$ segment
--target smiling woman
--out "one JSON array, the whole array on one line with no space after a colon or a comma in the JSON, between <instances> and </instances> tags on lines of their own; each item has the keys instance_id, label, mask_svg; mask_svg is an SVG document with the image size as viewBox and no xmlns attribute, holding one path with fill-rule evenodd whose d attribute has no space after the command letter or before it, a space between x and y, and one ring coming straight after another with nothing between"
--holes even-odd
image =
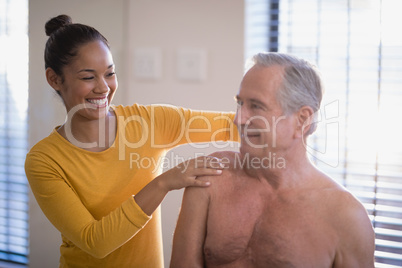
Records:
<instances>
[{"instance_id":1,"label":"smiling woman","mask_svg":"<svg viewBox=\"0 0 402 268\"><path fill-rule=\"evenodd\" d=\"M221 175L221 168L204 156L205 161L189 160L161 174L154 170L160 170L160 161L169 149L185 143L238 139L233 124L234 113L226 113L198 111L162 105L145 106L136 104L127 107L111 105L118 83L113 59L108 42L97 30L89 26L73 23L69 16L61 15L47 22L46 31L49 36L45 51L46 80L64 101L68 120L61 126L56 126L51 134L32 147L26 158L25 169L33 194L45 215L62 234L60 267L163 267L161 229L159 205L169 191L191 186L200 187L209 186L208 182L196 180L197 175ZM142 158L150 165L132 166L131 155L138 155L138 162L143 164Z\"/></svg>"},{"instance_id":2,"label":"smiling woman","mask_svg":"<svg viewBox=\"0 0 402 268\"><path fill-rule=\"evenodd\" d=\"M99 144L105 144L104 148L94 147L92 151L101 151L111 146L114 139L109 135L109 131L115 124L114 112L110 108L110 104L116 91L118 83L114 69L113 58L107 45L102 41L91 41L81 47L76 56L71 62L63 68L63 76L58 75L52 68L46 68L46 75L48 82L58 93L63 99L67 112L67 120L68 124L62 126L57 130L62 136L74 144L77 139L83 142L93 143L97 140L91 140L94 134L87 131L80 133L74 132L75 136L66 134L72 132L74 123L74 129L80 125L90 123L103 118L106 124L110 128L105 128L105 132L101 133L97 136Z\"/></svg>"},{"instance_id":3,"label":"smiling woman","mask_svg":"<svg viewBox=\"0 0 402 268\"><path fill-rule=\"evenodd\" d=\"M115 128L115 117L110 105L118 86L117 78L115 72L113 59L107 39L94 28L80 24L73 24L70 17L65 15L60 15L57 19L49 21L46 25L46 33L50 36L46 45L45 56L46 77L48 82L61 97L65 105L67 113L67 122L58 129L59 134L72 143L82 148L90 149L92 151L102 151L110 147L114 140L115 132L108 131ZM90 132L85 127L84 131L78 131L85 124L98 124L98 119L103 119L106 127L98 133ZM93 146L94 142L105 146ZM84 143L89 143L90 147L85 146Z\"/></svg>"}]
</instances>

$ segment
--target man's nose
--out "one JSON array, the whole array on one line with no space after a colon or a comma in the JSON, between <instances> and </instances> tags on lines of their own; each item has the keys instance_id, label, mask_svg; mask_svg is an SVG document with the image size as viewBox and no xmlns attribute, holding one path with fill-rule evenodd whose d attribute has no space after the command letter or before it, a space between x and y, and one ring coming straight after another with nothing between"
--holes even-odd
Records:
<instances>
[{"instance_id":1,"label":"man's nose","mask_svg":"<svg viewBox=\"0 0 402 268\"><path fill-rule=\"evenodd\" d=\"M234 120L235 125L239 127L239 126L246 125L248 123L249 117L247 109L242 105L237 108L236 114Z\"/></svg>"}]
</instances>

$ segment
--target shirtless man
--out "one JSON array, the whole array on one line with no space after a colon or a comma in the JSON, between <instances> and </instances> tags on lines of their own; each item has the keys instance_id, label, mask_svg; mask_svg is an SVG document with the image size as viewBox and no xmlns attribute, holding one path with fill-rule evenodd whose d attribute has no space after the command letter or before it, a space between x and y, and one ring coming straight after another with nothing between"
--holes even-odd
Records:
<instances>
[{"instance_id":1,"label":"shirtless man","mask_svg":"<svg viewBox=\"0 0 402 268\"><path fill-rule=\"evenodd\" d=\"M171 263L172 268L218 267L223 268L236 267L249 268L258 267L265 268L269 267L366 268L374 267L374 232L365 209L359 201L350 193L316 168L308 159L304 141L315 129L314 116L319 109L322 93L320 78L314 68L306 62L285 54L275 53L260 53L254 57L254 64L244 76L237 96L238 108L235 122L242 136L240 153L228 152L214 153L226 166L218 179L204 178L198 179L211 181L211 186L207 188L187 188L184 193L182 206L174 236Z\"/></svg>"}]
</instances>

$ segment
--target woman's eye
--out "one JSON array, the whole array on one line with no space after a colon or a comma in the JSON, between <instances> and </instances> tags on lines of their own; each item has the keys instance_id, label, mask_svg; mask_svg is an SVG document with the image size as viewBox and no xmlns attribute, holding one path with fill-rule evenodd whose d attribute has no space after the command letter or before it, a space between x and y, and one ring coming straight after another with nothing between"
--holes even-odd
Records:
<instances>
[{"instance_id":1,"label":"woman's eye","mask_svg":"<svg viewBox=\"0 0 402 268\"><path fill-rule=\"evenodd\" d=\"M84 80L91 80L95 77L92 76L91 77L87 77L81 78Z\"/></svg>"},{"instance_id":2,"label":"woman's eye","mask_svg":"<svg viewBox=\"0 0 402 268\"><path fill-rule=\"evenodd\" d=\"M107 76L110 77L114 76L116 73L114 72L109 73Z\"/></svg>"}]
</instances>

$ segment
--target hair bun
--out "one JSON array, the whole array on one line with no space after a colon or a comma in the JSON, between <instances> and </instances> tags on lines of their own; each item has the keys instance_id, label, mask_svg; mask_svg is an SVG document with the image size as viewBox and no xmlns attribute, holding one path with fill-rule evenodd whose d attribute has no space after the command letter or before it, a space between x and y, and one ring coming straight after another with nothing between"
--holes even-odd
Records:
<instances>
[{"instance_id":1,"label":"hair bun","mask_svg":"<svg viewBox=\"0 0 402 268\"><path fill-rule=\"evenodd\" d=\"M66 15L60 15L58 16L53 18L46 22L45 27L45 31L47 36L49 36L56 31L61 28L66 26L67 25L72 24L72 20L70 16Z\"/></svg>"}]
</instances>

